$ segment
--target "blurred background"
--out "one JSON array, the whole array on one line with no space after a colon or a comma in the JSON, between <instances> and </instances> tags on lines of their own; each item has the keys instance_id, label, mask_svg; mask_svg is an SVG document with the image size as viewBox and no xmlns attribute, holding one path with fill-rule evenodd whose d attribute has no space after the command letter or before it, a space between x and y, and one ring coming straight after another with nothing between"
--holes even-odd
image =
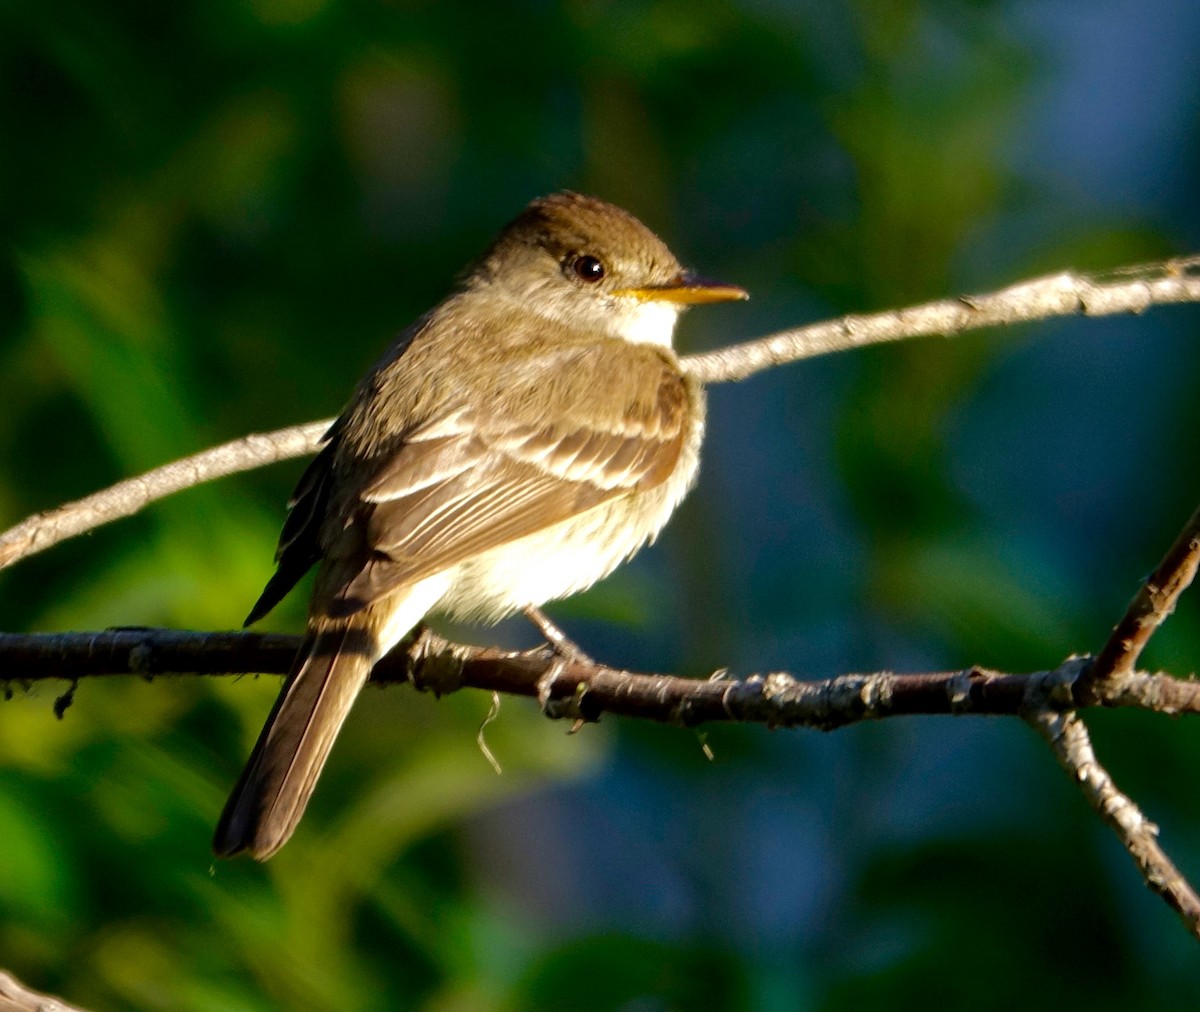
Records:
<instances>
[{"instance_id":1,"label":"blurred background","mask_svg":"<svg viewBox=\"0 0 1200 1012\"><path fill-rule=\"evenodd\" d=\"M1061 267L1097 270L1200 250L1200 6L1187 0L785 3L780 0L570 0L472 6L344 0L216 0L203 4L6 0L0 13L0 526L222 440L335 414L368 364L532 196L569 186L624 204L660 233L690 266L751 289L753 302L698 311L681 326L682 349L696 351L815 320L996 287ZM62 722L51 713L61 682L0 701L0 967L93 1009L593 1010L1185 1008L1200 986L1198 951L1030 731L1014 720L929 718L818 732L716 727L705 734L609 719L569 737L527 701L507 699L486 736L504 771L497 777L474 742L490 699L474 692L438 701L406 689L371 692L355 713L297 837L271 864L214 863L207 848L214 820L279 686L276 678L84 682ZM1200 498L1197 308L1182 306L1119 319L1060 322L833 356L713 389L703 479L658 545L588 594L550 609L587 651L615 665L699 675L785 669L802 676L984 665L1025 672L1097 646ZM190 491L0 573L0 625L9 630L84 630L116 625L236 628L268 577L284 504L304 462L294 461ZM1092 717L1098 750L1194 882L1200 877L1200 725L1127 712ZM1185 674L1200 664L1200 607L1191 595L1154 643L1145 663ZM482 642L533 643L521 623L460 633ZM307 594L296 593L265 627L299 631Z\"/></svg>"}]
</instances>

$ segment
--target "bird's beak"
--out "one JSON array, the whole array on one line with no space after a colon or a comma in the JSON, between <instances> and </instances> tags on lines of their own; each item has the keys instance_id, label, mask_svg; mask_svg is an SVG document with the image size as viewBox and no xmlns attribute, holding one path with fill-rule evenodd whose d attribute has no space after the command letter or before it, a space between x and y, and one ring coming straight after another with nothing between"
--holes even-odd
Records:
<instances>
[{"instance_id":1,"label":"bird's beak","mask_svg":"<svg viewBox=\"0 0 1200 1012\"><path fill-rule=\"evenodd\" d=\"M672 281L663 285L638 288L621 289L613 293L619 296L632 296L642 300L649 300L688 304L711 303L749 299L749 293L737 286L717 282L685 271Z\"/></svg>"}]
</instances>

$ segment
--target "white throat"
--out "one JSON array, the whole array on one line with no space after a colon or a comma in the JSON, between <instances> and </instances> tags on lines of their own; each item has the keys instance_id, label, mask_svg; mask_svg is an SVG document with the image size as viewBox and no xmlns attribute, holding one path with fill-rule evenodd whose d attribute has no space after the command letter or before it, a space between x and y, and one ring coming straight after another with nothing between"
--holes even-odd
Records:
<instances>
[{"instance_id":1,"label":"white throat","mask_svg":"<svg viewBox=\"0 0 1200 1012\"><path fill-rule=\"evenodd\" d=\"M671 302L649 299L645 300L625 297L617 300L619 304L614 314L612 330L616 336L631 343L650 344L671 348L674 330L679 314L679 306Z\"/></svg>"}]
</instances>

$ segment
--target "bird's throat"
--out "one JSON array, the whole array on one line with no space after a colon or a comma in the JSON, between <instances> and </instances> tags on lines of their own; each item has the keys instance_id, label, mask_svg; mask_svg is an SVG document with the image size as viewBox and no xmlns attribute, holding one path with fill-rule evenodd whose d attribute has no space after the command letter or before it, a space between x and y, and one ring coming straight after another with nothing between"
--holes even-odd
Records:
<instances>
[{"instance_id":1,"label":"bird's throat","mask_svg":"<svg viewBox=\"0 0 1200 1012\"><path fill-rule=\"evenodd\" d=\"M628 302L629 306L621 305L614 314L614 335L632 343L655 345L668 348L672 347L674 329L679 315L678 307L670 303L650 300L620 299L621 304Z\"/></svg>"}]
</instances>

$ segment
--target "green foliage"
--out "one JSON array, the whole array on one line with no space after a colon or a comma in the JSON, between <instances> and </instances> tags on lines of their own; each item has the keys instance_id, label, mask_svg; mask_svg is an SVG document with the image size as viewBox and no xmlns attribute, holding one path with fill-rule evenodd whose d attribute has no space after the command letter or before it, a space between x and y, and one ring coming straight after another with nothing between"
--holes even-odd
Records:
<instances>
[{"instance_id":1,"label":"green foliage","mask_svg":"<svg viewBox=\"0 0 1200 1012\"><path fill-rule=\"evenodd\" d=\"M1051 48L1056 26L1011 3L800 5L662 0L465 5L314 0L219 0L204 4L55 1L0 6L0 526L224 439L334 414L364 367L532 195L571 186L629 205L695 267L750 288L754 303L697 313L682 329L686 347L710 346L832 314L880 309L1071 265L1097 269L1196 247L1195 128L1183 90L1154 89L1136 72L1178 51L1145 43L1115 100L1074 108L1053 86L1090 52ZM66 683L22 689L0 706L0 966L86 1007L188 1010L736 1009L1170 1007L1200 984L1193 949L1036 742L1016 725L932 719L818 735L712 728L708 764L693 732L609 722L568 737L525 703L507 700L485 737L505 769L497 778L474 744L490 700L371 691L358 707L297 838L268 866L212 861L209 831L277 689L277 680L127 679L83 683L61 722L51 712ZM931 669L977 663L1026 671L1096 646L1196 500L1196 435L1194 313L1160 310L1144 318L876 349L714 390L703 482L658 547L558 614L594 655L639 669L687 671ZM188 492L0 575L4 628L48 630L130 625L235 628L265 581L284 502L303 464L294 462ZM1114 714L1099 722L1098 745L1196 878L1195 728ZM1200 659L1195 603L1185 600L1153 658L1182 673ZM1104 130L1117 105L1169 125L1131 159ZM1111 139L1093 161L1139 171L1065 179L1097 136ZM266 625L293 631L303 619L299 592ZM1118 37L1166 18L1155 3L1137 27L1100 13ZM1197 17L1179 9L1170 33L1195 40ZM472 634L529 641L522 628Z\"/></svg>"}]
</instances>

